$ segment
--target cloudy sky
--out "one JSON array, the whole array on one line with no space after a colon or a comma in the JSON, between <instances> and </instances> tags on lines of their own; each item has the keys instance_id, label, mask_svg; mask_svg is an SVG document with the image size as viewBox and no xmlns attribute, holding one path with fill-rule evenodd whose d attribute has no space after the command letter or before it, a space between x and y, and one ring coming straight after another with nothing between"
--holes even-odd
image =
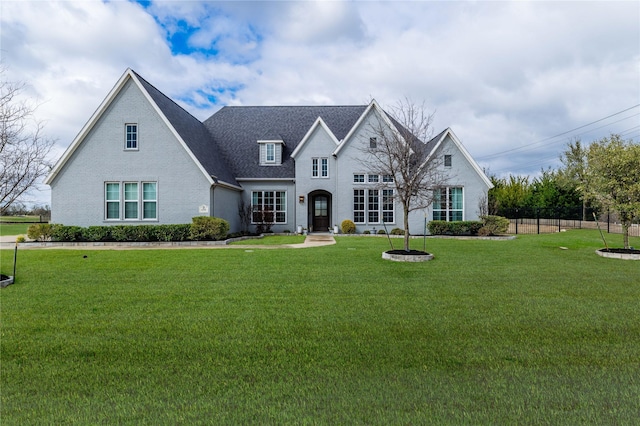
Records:
<instances>
[{"instance_id":1,"label":"cloudy sky","mask_svg":"<svg viewBox=\"0 0 640 426\"><path fill-rule=\"evenodd\" d=\"M26 95L40 103L37 116L46 122L46 134L58 141L52 156L59 157L126 69L130 67L201 120L225 105L305 105L366 104L372 97L385 107L407 97L435 112L434 132L451 127L478 163L493 175L535 175L543 168L559 166L559 156L569 141L579 138L586 142L616 133L640 143L640 2L527 2L447 1L375 2L247 1L225 2L185 1L2 1L0 5L2 62L6 70L2 79L27 82ZM46 201L47 191L33 196Z\"/></svg>"}]
</instances>

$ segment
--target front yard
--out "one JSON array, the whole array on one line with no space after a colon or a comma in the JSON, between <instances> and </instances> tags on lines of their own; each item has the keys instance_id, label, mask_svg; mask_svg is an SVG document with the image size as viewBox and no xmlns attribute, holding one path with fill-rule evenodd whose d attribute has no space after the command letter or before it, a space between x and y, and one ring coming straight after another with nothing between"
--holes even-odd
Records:
<instances>
[{"instance_id":1,"label":"front yard","mask_svg":"<svg viewBox=\"0 0 640 426\"><path fill-rule=\"evenodd\" d=\"M86 250L25 250L18 253L17 283L0 291L0 416L3 424L304 424L634 424L640 411L640 262L600 258L593 252L603 245L597 230L573 230L564 233L520 236L514 241L462 241L451 239L427 239L427 251L435 253L435 260L415 265L383 261L380 253L389 248L385 237L338 237L336 245L310 249ZM11 272L13 250L2 250L1 273ZM621 236L607 236L610 246ZM422 249L422 240L413 240L416 249ZM632 245L640 247L640 238L632 238Z\"/></svg>"}]
</instances>

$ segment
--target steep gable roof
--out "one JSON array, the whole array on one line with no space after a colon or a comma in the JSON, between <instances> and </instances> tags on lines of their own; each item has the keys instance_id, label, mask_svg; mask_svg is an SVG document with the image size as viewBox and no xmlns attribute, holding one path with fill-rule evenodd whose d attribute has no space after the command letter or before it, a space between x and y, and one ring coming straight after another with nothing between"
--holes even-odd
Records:
<instances>
[{"instance_id":1,"label":"steep gable roof","mask_svg":"<svg viewBox=\"0 0 640 426\"><path fill-rule=\"evenodd\" d=\"M344 139L367 107L365 104L358 106L259 106L223 107L204 122L214 141L226 157L236 178L255 178L272 179L295 178L295 165L291 155L319 117L338 140ZM282 165L275 167L259 166L258 140L284 140Z\"/></svg>"},{"instance_id":2,"label":"steep gable roof","mask_svg":"<svg viewBox=\"0 0 640 426\"><path fill-rule=\"evenodd\" d=\"M207 131L203 124L132 70L128 68L120 78L57 162L45 180L44 184L51 184L78 147L128 82L132 81L149 101L172 131L180 143L193 159L195 164L212 183L217 180L240 188L230 171L223 158L211 141Z\"/></svg>"},{"instance_id":3,"label":"steep gable roof","mask_svg":"<svg viewBox=\"0 0 640 426\"><path fill-rule=\"evenodd\" d=\"M180 106L149 83L136 73L133 72L139 80L141 84L175 130L190 150L207 172L210 175L220 181L234 185L238 185L225 160L203 124Z\"/></svg>"}]
</instances>

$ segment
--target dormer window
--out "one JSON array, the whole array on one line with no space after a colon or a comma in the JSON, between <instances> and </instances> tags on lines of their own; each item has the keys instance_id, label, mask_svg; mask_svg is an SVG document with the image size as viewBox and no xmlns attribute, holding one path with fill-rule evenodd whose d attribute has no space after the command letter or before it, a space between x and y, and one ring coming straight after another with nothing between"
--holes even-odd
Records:
<instances>
[{"instance_id":1,"label":"dormer window","mask_svg":"<svg viewBox=\"0 0 640 426\"><path fill-rule=\"evenodd\" d=\"M259 140L258 142L260 149L260 165L267 165L271 166L276 165L280 165L282 162L282 153L284 142L281 140Z\"/></svg>"},{"instance_id":2,"label":"dormer window","mask_svg":"<svg viewBox=\"0 0 640 426\"><path fill-rule=\"evenodd\" d=\"M271 143L267 143L265 146L266 150L266 158L265 162L268 163L275 163L275 144Z\"/></svg>"}]
</instances>

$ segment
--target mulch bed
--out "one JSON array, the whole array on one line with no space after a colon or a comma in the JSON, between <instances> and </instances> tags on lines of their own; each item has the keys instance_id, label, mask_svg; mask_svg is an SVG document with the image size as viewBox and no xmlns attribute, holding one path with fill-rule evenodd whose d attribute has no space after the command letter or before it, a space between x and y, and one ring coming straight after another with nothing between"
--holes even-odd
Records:
<instances>
[{"instance_id":1,"label":"mulch bed","mask_svg":"<svg viewBox=\"0 0 640 426\"><path fill-rule=\"evenodd\" d=\"M625 254L635 254L640 255L640 250L638 249L632 249L614 248L611 248L607 249L601 249L598 251L610 253Z\"/></svg>"}]
</instances>

